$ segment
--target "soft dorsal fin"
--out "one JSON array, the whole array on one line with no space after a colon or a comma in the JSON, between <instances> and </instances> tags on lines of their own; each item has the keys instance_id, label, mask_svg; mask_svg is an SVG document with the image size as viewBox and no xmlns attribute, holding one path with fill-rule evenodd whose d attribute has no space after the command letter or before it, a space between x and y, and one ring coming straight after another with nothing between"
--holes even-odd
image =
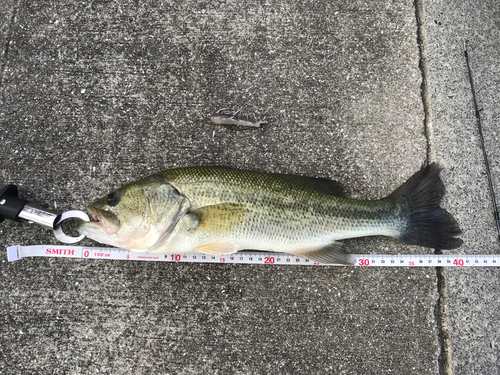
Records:
<instances>
[{"instance_id":1,"label":"soft dorsal fin","mask_svg":"<svg viewBox=\"0 0 500 375\"><path fill-rule=\"evenodd\" d=\"M195 215L198 220L196 228L197 229L209 231L215 233L223 233L232 230L242 224L247 213L247 209L245 205L241 204L225 203L224 203L201 207L191 212L191 214Z\"/></svg>"},{"instance_id":2,"label":"soft dorsal fin","mask_svg":"<svg viewBox=\"0 0 500 375\"><path fill-rule=\"evenodd\" d=\"M353 265L354 262L351 256L345 252L344 244L340 242L334 242L324 247L316 248L306 248L290 252L291 254L296 255L300 257L307 258L320 263L326 264L349 265Z\"/></svg>"},{"instance_id":3,"label":"soft dorsal fin","mask_svg":"<svg viewBox=\"0 0 500 375\"><path fill-rule=\"evenodd\" d=\"M345 191L343 187L339 182L332 180L324 178L317 178L305 176L291 175L286 174L284 175L280 175L284 178L294 182L307 186L323 193L340 197L345 197Z\"/></svg>"}]
</instances>

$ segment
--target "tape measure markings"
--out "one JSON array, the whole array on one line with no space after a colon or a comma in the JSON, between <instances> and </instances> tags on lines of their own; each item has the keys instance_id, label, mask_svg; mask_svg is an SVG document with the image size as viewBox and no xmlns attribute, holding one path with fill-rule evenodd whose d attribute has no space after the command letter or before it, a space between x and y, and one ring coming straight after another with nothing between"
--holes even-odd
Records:
<instances>
[{"instance_id":1,"label":"tape measure markings","mask_svg":"<svg viewBox=\"0 0 500 375\"><path fill-rule=\"evenodd\" d=\"M100 259L127 260L175 262L208 263L260 264L281 265L324 265L311 260L284 253L264 252L241 252L223 255L212 255L195 253L185 254L156 254L132 252L126 249L103 247L62 246L53 245L45 245L25 246L15 245L7 248L8 261L10 262L27 257L46 257L69 258ZM463 255L405 254L392 255L386 254L351 254L356 266L367 267L463 267L495 267L500 266L500 255Z\"/></svg>"}]
</instances>

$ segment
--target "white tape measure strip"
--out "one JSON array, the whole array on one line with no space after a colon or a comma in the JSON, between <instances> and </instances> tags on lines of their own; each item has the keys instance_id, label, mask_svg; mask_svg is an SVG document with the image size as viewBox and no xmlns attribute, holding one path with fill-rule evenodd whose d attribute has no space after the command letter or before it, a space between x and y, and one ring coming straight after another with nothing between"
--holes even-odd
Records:
<instances>
[{"instance_id":1,"label":"white tape measure strip","mask_svg":"<svg viewBox=\"0 0 500 375\"><path fill-rule=\"evenodd\" d=\"M124 249L104 247L90 247L47 245L25 246L16 246L7 247L7 255L10 262L27 257L49 257L130 260L175 262L212 263L261 264L284 265L323 265L311 260L284 253L262 252L240 252L232 254L220 255L196 254L160 254L138 253ZM500 255L438 255L430 254L408 255L393 255L351 254L355 262L354 266L385 267L437 267L441 266L458 267L491 267L500 266Z\"/></svg>"}]
</instances>

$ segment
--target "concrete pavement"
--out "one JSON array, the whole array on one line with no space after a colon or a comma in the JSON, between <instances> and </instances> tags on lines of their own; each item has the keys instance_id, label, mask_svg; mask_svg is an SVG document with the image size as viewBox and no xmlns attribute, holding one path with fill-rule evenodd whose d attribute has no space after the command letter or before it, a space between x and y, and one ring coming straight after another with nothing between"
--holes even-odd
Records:
<instances>
[{"instance_id":1,"label":"concrete pavement","mask_svg":"<svg viewBox=\"0 0 500 375\"><path fill-rule=\"evenodd\" d=\"M444 168L443 176L447 189L444 205L456 216L464 232L462 253L497 253L498 247L461 46L462 35L470 40L471 60L484 113L484 129L497 187L500 179L495 94L498 90L498 12L494 1L457 7L443 1L425 2L425 25L419 29L414 2L342 2L275 1L256 4L188 2L71 2L11 1L0 11L2 52L0 119L0 183L17 183L24 197L36 204L59 211L81 208L113 188L160 170L181 166L208 164L333 178L343 183L352 198L374 199L387 195L420 168L429 151ZM498 374L498 270L379 269L185 264L155 264L32 258L8 264L4 254L0 268L0 373L107 374L296 374L381 374ZM264 114L270 122L261 129L237 131L209 123L208 115L223 106ZM51 233L25 224L3 222L0 227L0 245L56 243ZM404 245L392 239L370 238L345 241L350 253L433 253L432 249ZM430 108L423 101L422 82L427 82ZM426 36L423 57L418 42L423 30Z\"/></svg>"}]
</instances>

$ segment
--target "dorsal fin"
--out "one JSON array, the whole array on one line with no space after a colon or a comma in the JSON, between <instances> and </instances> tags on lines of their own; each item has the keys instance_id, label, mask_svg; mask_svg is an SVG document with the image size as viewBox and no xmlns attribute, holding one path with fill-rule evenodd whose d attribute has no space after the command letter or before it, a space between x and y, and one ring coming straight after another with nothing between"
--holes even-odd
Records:
<instances>
[{"instance_id":1,"label":"dorsal fin","mask_svg":"<svg viewBox=\"0 0 500 375\"><path fill-rule=\"evenodd\" d=\"M339 182L332 180L324 178L318 178L303 176L285 174L280 176L291 181L307 186L322 193L336 196L341 197L345 197L345 192L343 186Z\"/></svg>"}]
</instances>

